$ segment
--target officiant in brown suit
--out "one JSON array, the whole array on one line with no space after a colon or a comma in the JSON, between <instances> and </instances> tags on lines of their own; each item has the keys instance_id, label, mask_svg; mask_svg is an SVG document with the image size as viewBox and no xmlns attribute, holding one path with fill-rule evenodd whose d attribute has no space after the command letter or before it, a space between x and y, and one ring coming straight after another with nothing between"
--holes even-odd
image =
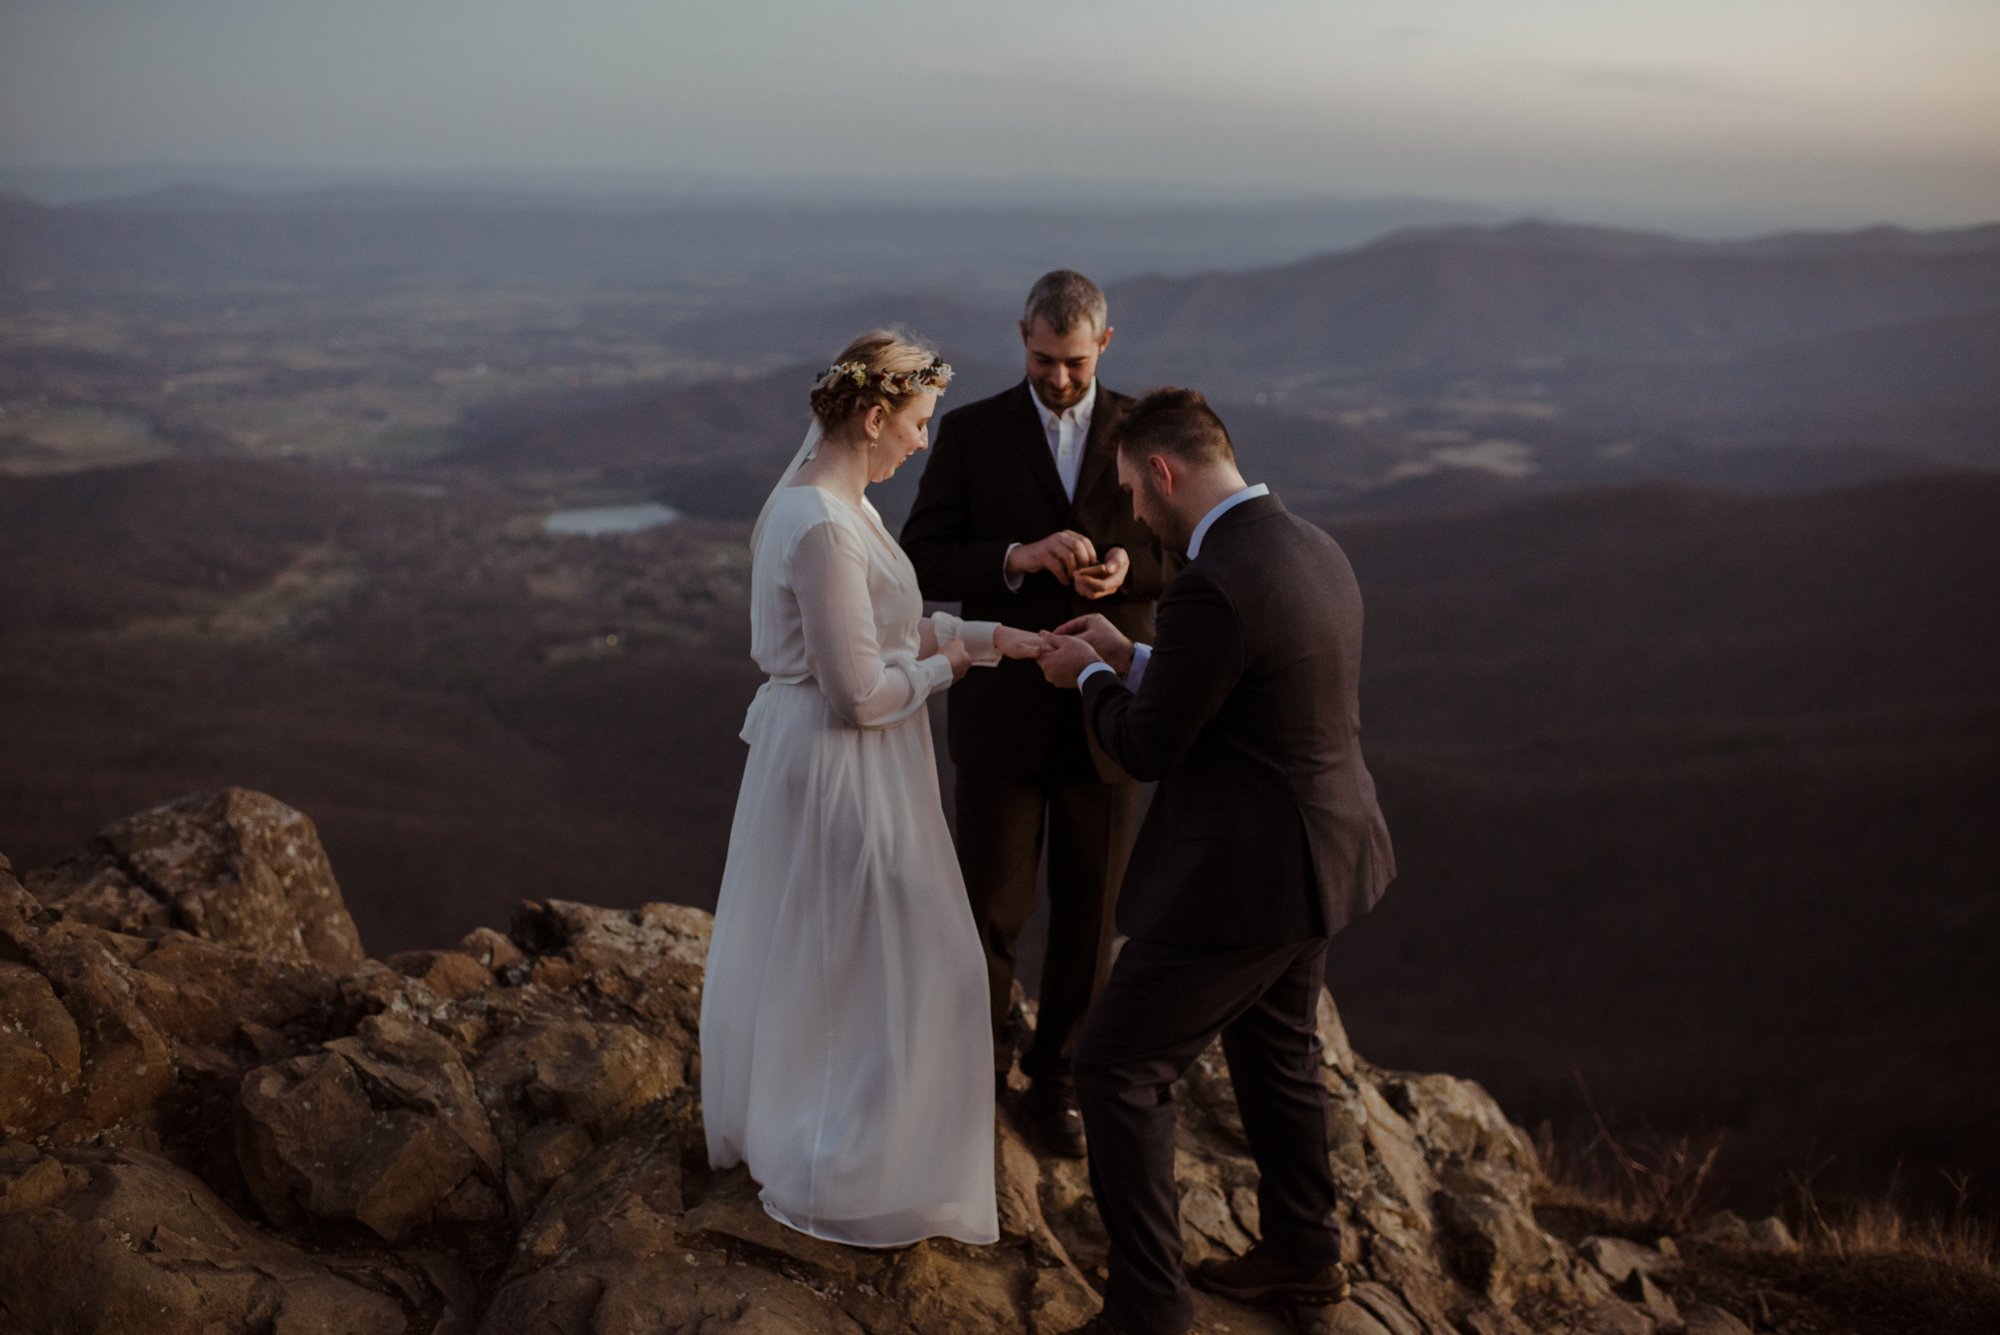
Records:
<instances>
[{"instance_id":1,"label":"officiant in brown suit","mask_svg":"<svg viewBox=\"0 0 2000 1335\"><path fill-rule=\"evenodd\" d=\"M1058 269L1034 284L1020 323L1027 377L1007 391L945 414L901 538L927 600L962 603L965 617L1049 630L1085 612L1099 612L1128 637L1143 640L1152 634L1152 608L1166 578L1161 548L1119 489L1112 435L1131 399L1102 385L1095 372L1112 336L1104 294L1083 274ZM1078 1026L1107 973L1114 903L1136 830L1141 787L1105 758L1082 725L1078 695L1049 686L1031 661L967 675L948 696L947 739L956 774L956 847L989 968L997 1084L1003 1087L1016 1055L1007 1029L1019 936L1033 909L1038 868L1046 847L1049 918L1035 1033L1019 1063L1031 1083L1026 1107L1046 1150L1080 1158L1085 1146L1070 1067Z\"/></svg>"}]
</instances>

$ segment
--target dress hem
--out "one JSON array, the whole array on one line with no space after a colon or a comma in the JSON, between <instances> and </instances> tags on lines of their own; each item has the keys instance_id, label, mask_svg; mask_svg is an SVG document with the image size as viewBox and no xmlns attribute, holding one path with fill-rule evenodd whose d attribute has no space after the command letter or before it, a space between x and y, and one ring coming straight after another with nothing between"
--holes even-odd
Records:
<instances>
[{"instance_id":1,"label":"dress hem","mask_svg":"<svg viewBox=\"0 0 2000 1335\"><path fill-rule=\"evenodd\" d=\"M995 1243L1000 1239L997 1231L990 1235L970 1235L942 1229L900 1241L868 1242L833 1235L796 1222L770 1201L759 1198L766 1213L776 1221L788 1228L821 1241L869 1250L889 1250L909 1247L932 1238L945 1238L970 1245L986 1246Z\"/></svg>"}]
</instances>

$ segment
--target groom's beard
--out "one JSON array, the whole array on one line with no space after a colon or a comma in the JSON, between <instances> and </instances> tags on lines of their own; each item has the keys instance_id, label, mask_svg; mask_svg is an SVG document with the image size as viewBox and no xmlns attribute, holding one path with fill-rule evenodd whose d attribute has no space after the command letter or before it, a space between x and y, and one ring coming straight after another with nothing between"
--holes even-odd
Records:
<instances>
[{"instance_id":1,"label":"groom's beard","mask_svg":"<svg viewBox=\"0 0 2000 1335\"><path fill-rule=\"evenodd\" d=\"M1164 499L1148 479L1141 483L1146 495L1146 514L1143 519L1165 549L1185 559L1193 531L1193 526L1184 522L1167 504Z\"/></svg>"},{"instance_id":2,"label":"groom's beard","mask_svg":"<svg viewBox=\"0 0 2000 1335\"><path fill-rule=\"evenodd\" d=\"M1059 394L1042 382L1031 378L1031 386L1038 400L1053 413L1060 414L1077 405L1090 390L1092 381L1078 382L1071 380L1066 391Z\"/></svg>"}]
</instances>

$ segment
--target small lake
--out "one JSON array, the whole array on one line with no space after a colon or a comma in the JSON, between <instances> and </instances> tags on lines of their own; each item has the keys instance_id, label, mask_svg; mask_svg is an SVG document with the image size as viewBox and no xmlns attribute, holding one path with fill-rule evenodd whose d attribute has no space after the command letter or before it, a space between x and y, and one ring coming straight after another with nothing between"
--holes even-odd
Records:
<instances>
[{"instance_id":1,"label":"small lake","mask_svg":"<svg viewBox=\"0 0 2000 1335\"><path fill-rule=\"evenodd\" d=\"M599 536L639 532L673 522L681 516L677 510L657 502L619 506L567 509L550 514L543 521L543 530L549 534Z\"/></svg>"}]
</instances>

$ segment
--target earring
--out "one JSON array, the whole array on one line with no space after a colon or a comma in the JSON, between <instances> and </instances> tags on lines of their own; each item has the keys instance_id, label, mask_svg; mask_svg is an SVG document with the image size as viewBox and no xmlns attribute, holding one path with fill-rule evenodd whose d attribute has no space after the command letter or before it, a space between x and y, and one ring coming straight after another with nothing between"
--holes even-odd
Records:
<instances>
[{"instance_id":1,"label":"earring","mask_svg":"<svg viewBox=\"0 0 2000 1335\"><path fill-rule=\"evenodd\" d=\"M868 448L873 449L879 445L879 438L874 435L870 435L868 442Z\"/></svg>"}]
</instances>

